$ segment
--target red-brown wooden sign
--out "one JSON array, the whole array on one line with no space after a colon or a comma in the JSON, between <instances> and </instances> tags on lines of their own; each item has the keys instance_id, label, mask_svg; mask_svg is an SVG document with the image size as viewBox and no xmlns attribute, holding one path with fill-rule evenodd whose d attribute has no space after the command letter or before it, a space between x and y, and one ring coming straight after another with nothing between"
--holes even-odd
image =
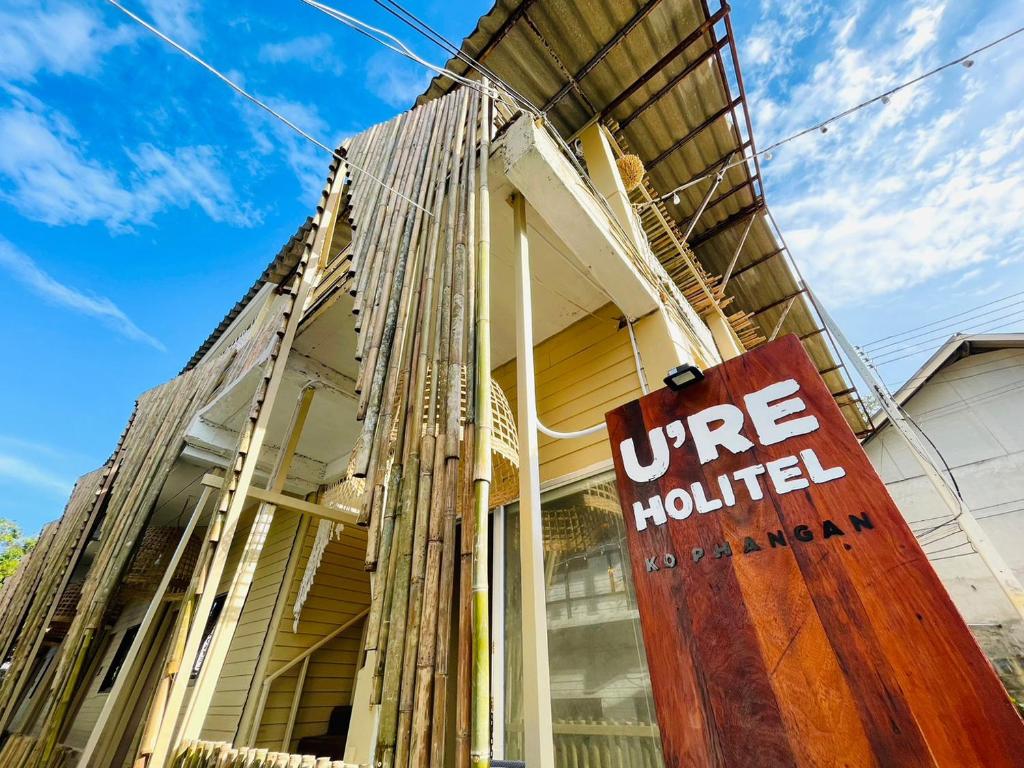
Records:
<instances>
[{"instance_id":1,"label":"red-brown wooden sign","mask_svg":"<svg viewBox=\"0 0 1024 768\"><path fill-rule=\"evenodd\" d=\"M1024 724L797 339L792 335L709 370L704 380L678 392L662 389L610 412L607 417L666 766L773 767L777 766L1024 767Z\"/></svg>"}]
</instances>

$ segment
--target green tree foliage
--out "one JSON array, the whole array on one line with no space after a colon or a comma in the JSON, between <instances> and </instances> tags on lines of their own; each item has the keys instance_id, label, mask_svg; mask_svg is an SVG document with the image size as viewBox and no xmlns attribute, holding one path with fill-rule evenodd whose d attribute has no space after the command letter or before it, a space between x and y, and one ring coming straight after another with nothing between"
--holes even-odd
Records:
<instances>
[{"instance_id":1,"label":"green tree foliage","mask_svg":"<svg viewBox=\"0 0 1024 768\"><path fill-rule=\"evenodd\" d=\"M37 538L24 537L19 524L4 518L0 518L0 585L16 570L21 560L34 546Z\"/></svg>"}]
</instances>

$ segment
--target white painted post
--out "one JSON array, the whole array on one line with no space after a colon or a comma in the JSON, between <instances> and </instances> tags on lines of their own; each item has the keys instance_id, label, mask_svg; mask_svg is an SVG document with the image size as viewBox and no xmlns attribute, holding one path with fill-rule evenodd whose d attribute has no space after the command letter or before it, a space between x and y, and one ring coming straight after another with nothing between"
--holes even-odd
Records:
<instances>
[{"instance_id":1,"label":"white painted post","mask_svg":"<svg viewBox=\"0 0 1024 768\"><path fill-rule=\"evenodd\" d=\"M517 396L520 458L519 463L520 508L519 512L522 609L523 697L525 760L528 768L554 768L554 757L543 553L543 538L540 493L538 427L533 351L531 283L525 201L521 194L515 193L512 200L514 220L516 304L519 309L517 316Z\"/></svg>"},{"instance_id":2,"label":"white painted post","mask_svg":"<svg viewBox=\"0 0 1024 768\"><path fill-rule=\"evenodd\" d=\"M944 503L956 517L961 529L988 568L1020 618L1024 621L1024 587L995 547L968 507L955 492L946 476L941 472L915 432L903 416L899 405L892 397L887 388L861 355L860 351L851 344L818 300L816 295L808 289L807 293L816 307L819 315L862 378L873 390L881 406L893 425L905 440L912 453Z\"/></svg>"}]
</instances>

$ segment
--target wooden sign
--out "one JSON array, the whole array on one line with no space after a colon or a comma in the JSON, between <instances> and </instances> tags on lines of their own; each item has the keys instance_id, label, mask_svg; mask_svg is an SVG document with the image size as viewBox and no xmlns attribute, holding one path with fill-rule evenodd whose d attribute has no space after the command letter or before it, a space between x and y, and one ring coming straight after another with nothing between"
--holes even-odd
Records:
<instances>
[{"instance_id":1,"label":"wooden sign","mask_svg":"<svg viewBox=\"0 0 1024 768\"><path fill-rule=\"evenodd\" d=\"M1024 724L797 339L792 335L711 369L702 381L680 391L660 390L610 412L607 417L666 766L773 767L777 766L1024 767Z\"/></svg>"}]
</instances>

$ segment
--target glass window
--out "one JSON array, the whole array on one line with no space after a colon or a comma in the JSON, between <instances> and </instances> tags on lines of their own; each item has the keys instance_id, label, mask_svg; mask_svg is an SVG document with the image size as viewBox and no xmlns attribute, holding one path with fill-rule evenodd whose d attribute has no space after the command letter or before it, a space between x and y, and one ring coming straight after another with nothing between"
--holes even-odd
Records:
<instances>
[{"instance_id":1,"label":"glass window","mask_svg":"<svg viewBox=\"0 0 1024 768\"><path fill-rule=\"evenodd\" d=\"M123 635L107 670L101 682L98 692L103 693L109 692L113 687L139 629L141 625L136 625L127 629Z\"/></svg>"},{"instance_id":2,"label":"glass window","mask_svg":"<svg viewBox=\"0 0 1024 768\"><path fill-rule=\"evenodd\" d=\"M663 764L623 525L623 521L612 472L545 493L542 498L548 637L556 765L599 765L605 768L659 767ZM505 759L523 759L521 600L518 505L509 506L505 516Z\"/></svg>"},{"instance_id":3,"label":"glass window","mask_svg":"<svg viewBox=\"0 0 1024 768\"><path fill-rule=\"evenodd\" d=\"M198 678L211 644L218 620L227 597L227 593L223 593L216 596L212 602L210 612L204 630L203 637L190 674L190 682L194 682Z\"/></svg>"}]
</instances>

